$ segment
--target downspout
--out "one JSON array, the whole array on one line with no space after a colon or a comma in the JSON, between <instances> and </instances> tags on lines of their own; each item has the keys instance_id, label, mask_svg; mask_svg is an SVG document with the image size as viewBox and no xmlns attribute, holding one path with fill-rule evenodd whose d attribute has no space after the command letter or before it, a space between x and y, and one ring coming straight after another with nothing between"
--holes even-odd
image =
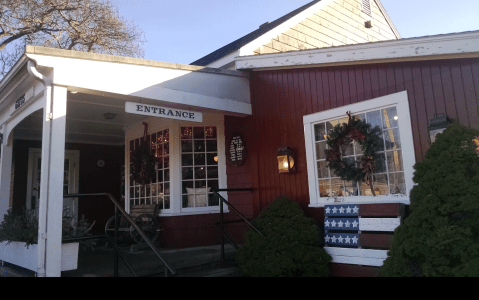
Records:
<instances>
[{"instance_id":1,"label":"downspout","mask_svg":"<svg viewBox=\"0 0 479 300\"><path fill-rule=\"evenodd\" d=\"M49 192L47 183L44 193L44 199L40 200L39 207L39 212L45 212L45 218L39 217L39 221L38 228L39 226L38 239L38 262L37 277L46 277L46 270L45 266L46 258L46 236L47 230L48 208L48 196ZM53 83L51 78L40 73L36 68L36 64L33 60L29 59L27 65L28 73L38 80L44 85L45 89L46 104L45 107L45 114L47 118L51 119L53 100ZM48 161L43 163L47 163L47 168L50 168L50 158L51 152L49 145L48 157ZM49 123L50 128L48 141L51 142L52 122ZM49 183L49 171L44 175L48 176L46 182Z\"/></svg>"}]
</instances>

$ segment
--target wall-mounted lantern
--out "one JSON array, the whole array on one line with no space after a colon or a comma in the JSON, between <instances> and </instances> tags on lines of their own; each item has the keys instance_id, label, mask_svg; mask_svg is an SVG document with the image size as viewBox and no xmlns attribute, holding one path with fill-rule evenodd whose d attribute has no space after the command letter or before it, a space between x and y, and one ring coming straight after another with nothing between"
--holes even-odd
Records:
<instances>
[{"instance_id":1,"label":"wall-mounted lantern","mask_svg":"<svg viewBox=\"0 0 479 300\"><path fill-rule=\"evenodd\" d=\"M443 114L438 114L440 115L436 115L430 120L430 124L428 128L430 139L430 144L434 143L437 134L442 133L448 126L451 122L447 115Z\"/></svg>"},{"instance_id":2,"label":"wall-mounted lantern","mask_svg":"<svg viewBox=\"0 0 479 300\"><path fill-rule=\"evenodd\" d=\"M284 173L294 173L296 168L295 167L294 155L294 151L288 147L284 147L286 148L282 148L278 149L277 157L279 173L281 174Z\"/></svg>"}]
</instances>

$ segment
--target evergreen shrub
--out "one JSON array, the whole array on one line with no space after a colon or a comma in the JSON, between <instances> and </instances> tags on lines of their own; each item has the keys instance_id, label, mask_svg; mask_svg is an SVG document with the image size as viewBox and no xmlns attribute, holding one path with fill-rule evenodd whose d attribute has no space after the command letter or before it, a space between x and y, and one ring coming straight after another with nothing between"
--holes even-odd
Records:
<instances>
[{"instance_id":1,"label":"evergreen shrub","mask_svg":"<svg viewBox=\"0 0 479 300\"><path fill-rule=\"evenodd\" d=\"M446 277L455 276L479 276L479 158L474 140L479 136L479 131L467 128L454 124L438 136L427 152L424 160L414 166L415 171L413 179L416 184L411 192L411 214L394 233L393 242L387 259L381 269L381 276L399 276L403 277L430 276Z\"/></svg>"},{"instance_id":2,"label":"evergreen shrub","mask_svg":"<svg viewBox=\"0 0 479 300\"><path fill-rule=\"evenodd\" d=\"M291 201L284 197L279 197L269 206L263 210L255 221L255 225L260 229L264 236L251 229L246 233L244 246L237 251L236 259L245 276L258 277L325 277L329 275L327 264L331 261L331 257L321 248L320 239L320 230L313 220L307 217L297 203Z\"/></svg>"}]
</instances>

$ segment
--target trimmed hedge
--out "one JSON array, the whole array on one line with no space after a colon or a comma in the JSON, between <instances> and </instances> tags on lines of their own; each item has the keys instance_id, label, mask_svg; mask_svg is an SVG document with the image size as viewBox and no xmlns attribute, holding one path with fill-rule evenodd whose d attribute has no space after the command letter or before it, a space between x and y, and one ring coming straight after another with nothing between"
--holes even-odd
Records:
<instances>
[{"instance_id":1,"label":"trimmed hedge","mask_svg":"<svg viewBox=\"0 0 479 300\"><path fill-rule=\"evenodd\" d=\"M329 276L329 271L327 265L332 259L321 246L321 235L318 227L313 220L307 217L297 203L291 201L284 197L280 197L262 211L260 215L255 221L256 225L265 236L259 234L251 229L245 235L245 245L238 250L236 259L245 276L258 277L322 277Z\"/></svg>"},{"instance_id":2,"label":"trimmed hedge","mask_svg":"<svg viewBox=\"0 0 479 300\"><path fill-rule=\"evenodd\" d=\"M411 190L411 214L395 232L392 247L389 252L389 256L381 269L381 276L399 276L403 277L420 276L479 276L479 157L476 151L477 146L474 142L475 138L479 136L479 131L466 128L455 124L439 135L428 151L424 160L415 166L414 182L418 184Z\"/></svg>"}]
</instances>

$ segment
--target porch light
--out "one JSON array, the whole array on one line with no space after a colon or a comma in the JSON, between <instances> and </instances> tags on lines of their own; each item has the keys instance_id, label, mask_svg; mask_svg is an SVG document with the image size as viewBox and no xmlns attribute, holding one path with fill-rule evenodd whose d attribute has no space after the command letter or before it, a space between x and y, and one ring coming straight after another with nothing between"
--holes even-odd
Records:
<instances>
[{"instance_id":1,"label":"porch light","mask_svg":"<svg viewBox=\"0 0 479 300\"><path fill-rule=\"evenodd\" d=\"M288 147L284 147L286 148L282 148L278 149L277 157L278 163L279 174L286 173L293 173L295 172L294 151Z\"/></svg>"},{"instance_id":2,"label":"porch light","mask_svg":"<svg viewBox=\"0 0 479 300\"><path fill-rule=\"evenodd\" d=\"M430 144L434 143L437 134L442 133L448 126L451 122L447 115L443 114L438 114L440 115L436 115L430 120L430 124L428 128L430 139Z\"/></svg>"},{"instance_id":3,"label":"porch light","mask_svg":"<svg viewBox=\"0 0 479 300\"><path fill-rule=\"evenodd\" d=\"M115 119L116 115L117 114L109 113L110 112L106 113L103 115L105 119L110 120L111 120Z\"/></svg>"}]
</instances>

